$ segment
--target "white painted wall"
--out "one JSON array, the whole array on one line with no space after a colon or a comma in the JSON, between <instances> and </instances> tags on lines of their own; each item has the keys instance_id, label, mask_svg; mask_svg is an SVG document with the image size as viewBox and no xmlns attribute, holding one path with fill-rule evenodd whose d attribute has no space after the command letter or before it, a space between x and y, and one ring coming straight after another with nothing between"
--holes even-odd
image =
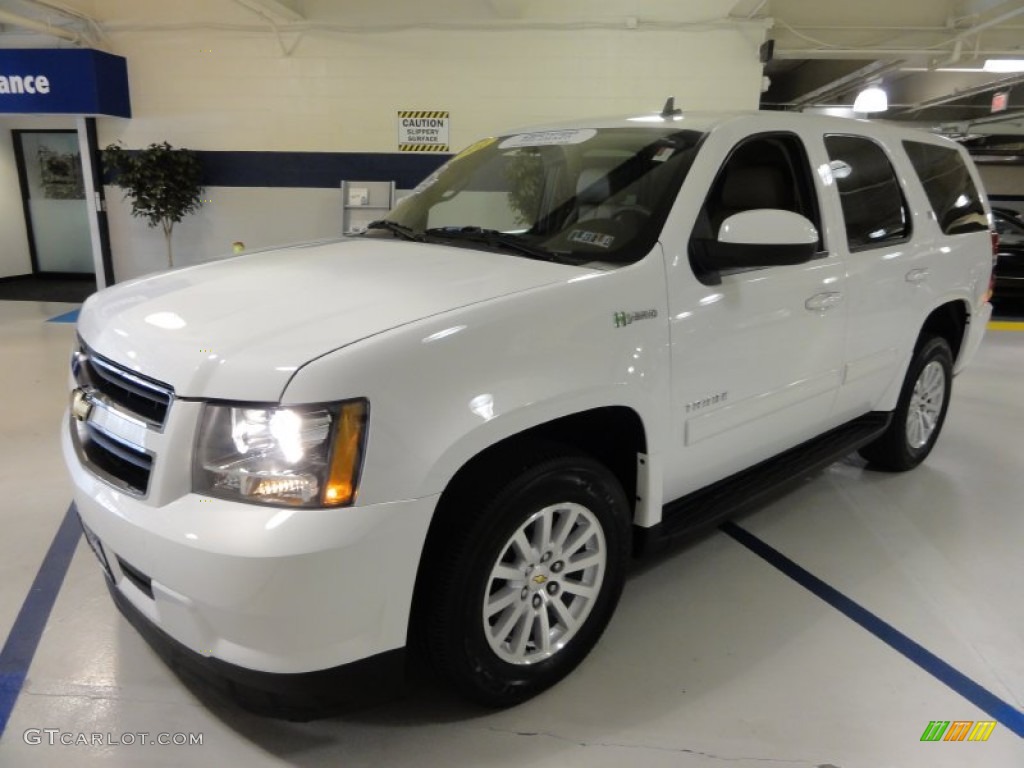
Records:
<instances>
[{"instance_id":1,"label":"white painted wall","mask_svg":"<svg viewBox=\"0 0 1024 768\"><path fill-rule=\"evenodd\" d=\"M105 121L100 133L101 143L120 139L131 148L162 140L196 149L389 152L397 150L396 111L403 109L439 109L451 112L451 145L456 150L485 135L511 127L581 116L657 111L671 94L684 109L757 109L762 69L756 57L762 33L708 29L699 33L619 30L482 32L414 31L360 35L313 35L304 37L291 58L283 56L273 36L198 35L194 33L118 35L115 39L117 52L128 57L134 115L132 121Z\"/></svg>"},{"instance_id":2,"label":"white painted wall","mask_svg":"<svg viewBox=\"0 0 1024 768\"><path fill-rule=\"evenodd\" d=\"M187 218L175 226L172 238L175 266L188 266L232 254L232 243L241 241L248 251L280 245L338 236L342 234L341 201L340 191L331 189L245 188L216 187L206 189L204 209L201 214ZM121 190L107 186L105 190L112 239L117 236L113 251L114 271L119 281L167 268L163 229L146 227L145 220L131 217L129 203L122 200Z\"/></svg>"},{"instance_id":3,"label":"white painted wall","mask_svg":"<svg viewBox=\"0 0 1024 768\"><path fill-rule=\"evenodd\" d=\"M127 57L134 118L98 120L100 146L119 139L128 149L166 140L178 147L207 150L395 152L398 109L437 109L451 112L450 144L455 151L484 135L528 124L583 116L657 111L671 94L684 109L757 109L761 77L758 50L765 31L758 23L724 21L734 0L634 0L628 7L605 0L435 0L428 4L415 0L306 0L299 4L307 19L275 34L268 22L239 3L202 0L92 0L87 10L103 22L109 51ZM183 264L225 252L236 238L250 246L335 235L339 231L340 195L336 190L208 190L213 202L178 226L176 237ZM119 191L107 189L117 279L146 272L164 263L162 233L128 217Z\"/></svg>"}]
</instances>

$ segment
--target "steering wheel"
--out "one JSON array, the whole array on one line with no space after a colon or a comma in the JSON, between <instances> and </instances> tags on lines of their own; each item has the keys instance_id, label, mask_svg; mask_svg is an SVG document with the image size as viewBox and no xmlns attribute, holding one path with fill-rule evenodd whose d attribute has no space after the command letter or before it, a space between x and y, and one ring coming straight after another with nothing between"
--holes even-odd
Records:
<instances>
[{"instance_id":1,"label":"steering wheel","mask_svg":"<svg viewBox=\"0 0 1024 768\"><path fill-rule=\"evenodd\" d=\"M621 206L611 217L611 220L637 231L642 227L651 213L650 209L640 205L633 204Z\"/></svg>"},{"instance_id":2,"label":"steering wheel","mask_svg":"<svg viewBox=\"0 0 1024 768\"><path fill-rule=\"evenodd\" d=\"M621 205L611 217L614 221L623 218L631 218L637 216L649 217L651 213L650 209L644 206L636 204Z\"/></svg>"}]
</instances>

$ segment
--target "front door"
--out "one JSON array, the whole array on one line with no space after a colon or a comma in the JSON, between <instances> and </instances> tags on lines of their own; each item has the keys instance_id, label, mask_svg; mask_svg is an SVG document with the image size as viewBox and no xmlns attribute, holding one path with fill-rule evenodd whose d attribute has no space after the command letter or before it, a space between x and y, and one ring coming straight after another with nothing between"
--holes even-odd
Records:
<instances>
[{"instance_id":1,"label":"front door","mask_svg":"<svg viewBox=\"0 0 1024 768\"><path fill-rule=\"evenodd\" d=\"M13 132L34 274L94 274L94 268L88 211L83 180L83 171L77 131L51 131L17 130Z\"/></svg>"},{"instance_id":2,"label":"front door","mask_svg":"<svg viewBox=\"0 0 1024 768\"><path fill-rule=\"evenodd\" d=\"M844 265L838 257L829 253L822 235L816 257L804 264L737 270L710 270L695 254L696 241L691 240L690 252L669 260L674 425L677 441L665 461L666 500L677 498L807 440L827 428L841 378L846 315L843 303ZM795 134L775 132L744 138L711 137L702 152L721 159L703 176L715 178L708 191L692 203L700 206L692 232L694 238L715 238L724 219L739 211L766 208L789 210L807 217L820 231L820 188L812 173L805 142ZM679 203L685 204L686 188Z\"/></svg>"}]
</instances>

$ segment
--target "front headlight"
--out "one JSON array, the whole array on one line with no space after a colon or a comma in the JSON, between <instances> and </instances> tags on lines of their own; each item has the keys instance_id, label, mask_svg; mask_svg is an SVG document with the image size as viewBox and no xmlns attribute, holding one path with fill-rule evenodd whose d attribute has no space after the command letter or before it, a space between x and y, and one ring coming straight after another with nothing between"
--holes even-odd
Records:
<instances>
[{"instance_id":1,"label":"front headlight","mask_svg":"<svg viewBox=\"0 0 1024 768\"><path fill-rule=\"evenodd\" d=\"M352 400L341 403L309 406L270 407L207 404L204 408L193 465L193 490L197 493L238 501L305 507L330 507L352 504L356 495L365 439L368 404L366 400Z\"/></svg>"}]
</instances>

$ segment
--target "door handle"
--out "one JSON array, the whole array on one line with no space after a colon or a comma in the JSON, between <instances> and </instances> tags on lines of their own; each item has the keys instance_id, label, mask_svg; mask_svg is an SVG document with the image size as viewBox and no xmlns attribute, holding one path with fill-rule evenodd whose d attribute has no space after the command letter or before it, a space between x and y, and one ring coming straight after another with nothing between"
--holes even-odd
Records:
<instances>
[{"instance_id":1,"label":"door handle","mask_svg":"<svg viewBox=\"0 0 1024 768\"><path fill-rule=\"evenodd\" d=\"M812 311L827 311L840 303L843 295L839 292L824 292L815 295L809 298L805 302L805 308Z\"/></svg>"},{"instance_id":2,"label":"door handle","mask_svg":"<svg viewBox=\"0 0 1024 768\"><path fill-rule=\"evenodd\" d=\"M905 277L906 281L912 283L921 283L927 280L929 273L929 269L925 268L917 268L908 272Z\"/></svg>"}]
</instances>

